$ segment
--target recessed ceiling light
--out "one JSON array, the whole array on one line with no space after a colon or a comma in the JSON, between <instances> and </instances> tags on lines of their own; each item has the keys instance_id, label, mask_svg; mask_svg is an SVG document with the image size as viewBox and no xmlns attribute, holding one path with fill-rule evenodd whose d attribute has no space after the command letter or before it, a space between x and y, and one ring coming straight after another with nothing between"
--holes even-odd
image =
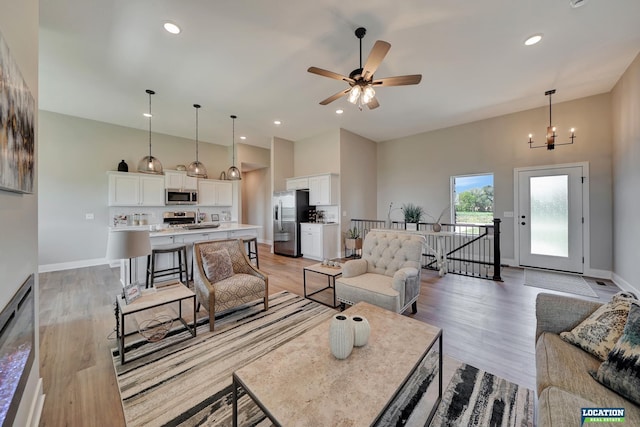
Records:
<instances>
[{"instance_id":1,"label":"recessed ceiling light","mask_svg":"<svg viewBox=\"0 0 640 427\"><path fill-rule=\"evenodd\" d=\"M282 122L279 120L275 120L274 123L276 125L281 125Z\"/></svg>"},{"instance_id":2,"label":"recessed ceiling light","mask_svg":"<svg viewBox=\"0 0 640 427\"><path fill-rule=\"evenodd\" d=\"M153 117L152 116L152 114L148 113L143 113L143 116L149 118Z\"/></svg>"},{"instance_id":3,"label":"recessed ceiling light","mask_svg":"<svg viewBox=\"0 0 640 427\"><path fill-rule=\"evenodd\" d=\"M181 31L180 27L176 24L171 22L165 22L163 25L165 30L170 33L173 34L179 34Z\"/></svg>"},{"instance_id":4,"label":"recessed ceiling light","mask_svg":"<svg viewBox=\"0 0 640 427\"><path fill-rule=\"evenodd\" d=\"M536 34L527 38L524 43L527 46L535 45L536 44L541 41L541 40L543 36L542 34Z\"/></svg>"},{"instance_id":5,"label":"recessed ceiling light","mask_svg":"<svg viewBox=\"0 0 640 427\"><path fill-rule=\"evenodd\" d=\"M246 140L248 138L245 136L240 136L241 141L242 140Z\"/></svg>"},{"instance_id":6,"label":"recessed ceiling light","mask_svg":"<svg viewBox=\"0 0 640 427\"><path fill-rule=\"evenodd\" d=\"M588 0L570 0L569 2L571 7L573 8L577 8L582 6L588 2Z\"/></svg>"},{"instance_id":7,"label":"recessed ceiling light","mask_svg":"<svg viewBox=\"0 0 640 427\"><path fill-rule=\"evenodd\" d=\"M338 109L337 111L336 109L336 114L341 115L339 114L343 114L344 111L342 109Z\"/></svg>"}]
</instances>

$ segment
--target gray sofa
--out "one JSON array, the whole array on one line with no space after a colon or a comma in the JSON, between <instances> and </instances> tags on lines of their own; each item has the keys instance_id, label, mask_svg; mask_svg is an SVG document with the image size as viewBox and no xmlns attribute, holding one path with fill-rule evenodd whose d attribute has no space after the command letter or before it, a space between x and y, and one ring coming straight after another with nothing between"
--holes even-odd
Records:
<instances>
[{"instance_id":1,"label":"gray sofa","mask_svg":"<svg viewBox=\"0 0 640 427\"><path fill-rule=\"evenodd\" d=\"M538 426L563 427L581 425L581 408L625 408L625 423L617 425L640 426L640 407L607 388L598 382L590 375L589 371L597 371L601 363L599 359L577 347L562 340L558 333L572 330L599 307L601 303L553 294L542 293L537 296L536 307L537 326L536 331L536 362L538 405Z\"/></svg>"}]
</instances>

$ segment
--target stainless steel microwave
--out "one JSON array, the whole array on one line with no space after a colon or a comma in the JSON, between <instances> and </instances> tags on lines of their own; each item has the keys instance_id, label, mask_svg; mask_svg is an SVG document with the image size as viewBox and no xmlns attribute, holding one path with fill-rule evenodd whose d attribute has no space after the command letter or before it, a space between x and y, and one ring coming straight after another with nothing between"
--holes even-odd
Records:
<instances>
[{"instance_id":1,"label":"stainless steel microwave","mask_svg":"<svg viewBox=\"0 0 640 427\"><path fill-rule=\"evenodd\" d=\"M193 205L197 204L198 200L198 192L195 190L166 189L165 204L168 205Z\"/></svg>"}]
</instances>

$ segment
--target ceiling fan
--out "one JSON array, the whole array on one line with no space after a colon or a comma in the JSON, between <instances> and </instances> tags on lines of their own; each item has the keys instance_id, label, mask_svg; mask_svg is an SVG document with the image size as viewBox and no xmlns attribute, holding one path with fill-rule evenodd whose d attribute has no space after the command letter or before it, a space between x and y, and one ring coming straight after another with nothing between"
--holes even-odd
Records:
<instances>
[{"instance_id":1,"label":"ceiling fan","mask_svg":"<svg viewBox=\"0 0 640 427\"><path fill-rule=\"evenodd\" d=\"M360 47L360 67L352 71L348 77L343 75L315 67L308 68L308 72L322 76L344 81L348 83L350 87L335 94L320 102L321 105L326 105L348 94L348 101L358 105L361 111L364 104L370 109L374 109L380 106L375 96L374 86L390 86L413 85L418 84L423 76L419 74L390 77L374 80L373 75L388 52L391 46L388 42L378 40L375 43L363 68L362 65L362 40L366 33L366 28L360 27L355 30L355 35L359 39Z\"/></svg>"}]
</instances>

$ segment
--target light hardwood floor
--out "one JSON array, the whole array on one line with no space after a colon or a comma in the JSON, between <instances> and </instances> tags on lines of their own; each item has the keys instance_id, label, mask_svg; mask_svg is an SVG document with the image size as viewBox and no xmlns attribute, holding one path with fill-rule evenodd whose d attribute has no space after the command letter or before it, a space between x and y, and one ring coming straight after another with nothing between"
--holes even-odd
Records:
<instances>
[{"instance_id":1,"label":"light hardwood floor","mask_svg":"<svg viewBox=\"0 0 640 427\"><path fill-rule=\"evenodd\" d=\"M40 373L43 379L46 397L40 426L124 426L124 418L109 349L116 347L115 335L114 297L121 288L117 270L104 266L40 274ZM550 292L524 285L522 269L505 268L502 273L504 283L450 274L440 278L435 271L424 270L417 314L409 316L443 328L444 352L450 356L517 383L533 389L535 385L534 335L535 327L535 298L538 292ZM285 290L303 295L302 268L316 262L302 258L293 259L270 254L270 247L260 244L260 268L269 274L269 293ZM604 286L586 279L604 302L620 289L607 280ZM327 282L324 277L308 274L309 287L322 286Z\"/></svg>"}]
</instances>

